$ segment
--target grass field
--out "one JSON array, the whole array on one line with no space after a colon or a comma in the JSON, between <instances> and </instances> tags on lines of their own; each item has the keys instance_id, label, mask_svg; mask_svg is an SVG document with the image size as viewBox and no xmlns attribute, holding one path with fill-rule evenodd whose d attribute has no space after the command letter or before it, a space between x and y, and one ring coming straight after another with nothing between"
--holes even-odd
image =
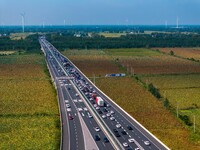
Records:
<instances>
[{"instance_id":1,"label":"grass field","mask_svg":"<svg viewBox=\"0 0 200 150\"><path fill-rule=\"evenodd\" d=\"M23 54L24 55L16 55L2 56L0 60L0 123L0 149L58 149L60 141L60 121L55 90L50 83L50 78L45 72L45 65L44 56L35 54L31 54L27 55Z\"/></svg>"},{"instance_id":2,"label":"grass field","mask_svg":"<svg viewBox=\"0 0 200 150\"><path fill-rule=\"evenodd\" d=\"M199 136L191 133L191 129L186 127L178 118L169 111L164 108L162 101L159 101L151 94L145 89L134 79L130 77L126 77L122 78L96 78L96 84L101 89L117 103L130 114L154 134L169 147L174 150L178 149L182 150L193 149L200 149ZM144 67L140 70L146 75L141 75L142 79L147 80L146 78L153 77L159 75L148 75L149 71L146 71L146 68L151 68L148 70L155 70L158 66L157 74L162 72L161 68L170 66L170 64L176 63L176 67L173 68L177 70L177 63L184 67L186 64L186 67L191 66L191 69L194 65L198 66L198 64L188 61L164 55L156 51L145 49L124 49L114 50L94 51L84 51L80 53L80 56L78 56L79 51L65 51L64 54L72 60L86 75L90 77L93 73L98 74L104 74L110 70L107 68L113 68L113 72L121 72L121 68L114 63L117 57L120 63L122 59L128 62L134 60L133 65L137 65L139 69L142 65ZM198 75L194 74L193 79L188 78L187 81L188 86L193 85L193 84L189 82L194 82ZM174 87L169 82L165 83L170 85L165 87L167 88ZM184 82L182 85L180 78L180 82L181 83L177 84L177 88L185 84ZM171 73L172 69L167 71L167 73ZM195 85L198 86L198 82L197 81ZM99 68L96 70L92 69L94 68ZM172 62L170 61L175 60Z\"/></svg>"},{"instance_id":3,"label":"grass field","mask_svg":"<svg viewBox=\"0 0 200 150\"><path fill-rule=\"evenodd\" d=\"M156 48L160 50L159 51L169 54L171 50L172 51L174 52L174 55L180 56L186 58L193 58L197 60L200 60L200 49L198 48Z\"/></svg>"},{"instance_id":4,"label":"grass field","mask_svg":"<svg viewBox=\"0 0 200 150\"><path fill-rule=\"evenodd\" d=\"M159 53L159 52L148 49L120 49L118 50L110 50L106 50L106 53L113 57L113 59L118 59L121 65L125 67L132 68L135 74L170 74L189 73L199 73L200 71L200 63L197 63L179 58Z\"/></svg>"}]
</instances>

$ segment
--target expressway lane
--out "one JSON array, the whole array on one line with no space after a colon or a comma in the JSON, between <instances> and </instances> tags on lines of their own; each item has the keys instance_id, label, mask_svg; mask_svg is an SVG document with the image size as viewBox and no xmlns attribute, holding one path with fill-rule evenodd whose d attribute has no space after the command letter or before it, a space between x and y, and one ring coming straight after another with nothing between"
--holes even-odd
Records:
<instances>
[{"instance_id":1,"label":"expressway lane","mask_svg":"<svg viewBox=\"0 0 200 150\"><path fill-rule=\"evenodd\" d=\"M100 137L100 139L104 139L103 138L107 136L101 131L97 132L94 128L99 126L92 116L92 118L89 117L88 113L91 114L91 112L89 112L89 110L84 103L80 96L76 95L77 93L73 87L70 83L69 81L66 81L64 82L66 86L65 87L66 91L67 89L68 91L71 96L73 100L74 105L75 105L77 110L78 110L81 115L81 117L82 117L90 132L92 137L94 137L94 135L98 134ZM105 149L112 150L113 148L111 144L110 143L110 142L105 143L103 140L99 141L96 142L96 143L99 149ZM69 89L70 87L70 91Z\"/></svg>"},{"instance_id":2,"label":"expressway lane","mask_svg":"<svg viewBox=\"0 0 200 150\"><path fill-rule=\"evenodd\" d=\"M144 149L163 150L170 149L166 146L154 136L126 112L113 101L108 97L89 80L70 60L64 56L54 47L49 42L42 38L42 42L46 47L46 51L51 54L54 60L52 62L54 69L59 71L58 74L60 76L65 75L71 78L70 80L65 80L66 83L62 83L62 87L64 85L66 91L67 91L67 95L71 96L71 99L74 105L79 111L91 134L91 135L98 134L93 128L99 124L103 129L104 127L104 132L98 133L101 137L106 135L112 140L112 144L114 144L117 149ZM102 98L105 103L103 107L99 107L95 104L93 96L94 94ZM88 117L88 110L85 109L87 105L88 108L95 117L96 121L94 122L91 120L95 120ZM101 142L96 142L96 143L100 149L105 149L105 143ZM73 90L68 90L69 83L75 88L70 88ZM83 103L79 101L82 96ZM79 93L80 97L76 95L77 91ZM108 145L107 149L109 147L109 143Z\"/></svg>"}]
</instances>

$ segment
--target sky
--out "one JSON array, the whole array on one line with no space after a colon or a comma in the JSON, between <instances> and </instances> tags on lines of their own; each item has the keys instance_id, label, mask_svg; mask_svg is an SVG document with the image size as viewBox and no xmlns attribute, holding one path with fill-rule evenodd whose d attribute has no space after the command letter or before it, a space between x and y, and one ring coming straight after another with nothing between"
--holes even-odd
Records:
<instances>
[{"instance_id":1,"label":"sky","mask_svg":"<svg viewBox=\"0 0 200 150\"><path fill-rule=\"evenodd\" d=\"M21 13L25 13L25 25L65 25L63 24L70 25L164 25L166 24L171 25L175 25L178 17L179 24L186 25L200 25L200 0L0 0L0 25L21 25L22 20Z\"/></svg>"}]
</instances>

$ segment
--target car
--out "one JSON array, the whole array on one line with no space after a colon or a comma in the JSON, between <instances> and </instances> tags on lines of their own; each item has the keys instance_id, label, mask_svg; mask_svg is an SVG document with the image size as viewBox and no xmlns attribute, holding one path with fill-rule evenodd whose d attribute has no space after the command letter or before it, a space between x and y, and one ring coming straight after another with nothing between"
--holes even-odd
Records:
<instances>
[{"instance_id":1,"label":"car","mask_svg":"<svg viewBox=\"0 0 200 150\"><path fill-rule=\"evenodd\" d=\"M110 107L110 104L106 104L106 107Z\"/></svg>"},{"instance_id":2,"label":"car","mask_svg":"<svg viewBox=\"0 0 200 150\"><path fill-rule=\"evenodd\" d=\"M109 117L112 115L109 113L107 113L106 116Z\"/></svg>"},{"instance_id":3,"label":"car","mask_svg":"<svg viewBox=\"0 0 200 150\"><path fill-rule=\"evenodd\" d=\"M95 129L95 131L99 132L100 130L100 128L98 127L93 128Z\"/></svg>"},{"instance_id":4,"label":"car","mask_svg":"<svg viewBox=\"0 0 200 150\"><path fill-rule=\"evenodd\" d=\"M104 137L104 143L108 143L109 141L107 137Z\"/></svg>"},{"instance_id":5,"label":"car","mask_svg":"<svg viewBox=\"0 0 200 150\"><path fill-rule=\"evenodd\" d=\"M75 96L78 97L79 95L80 94L76 93Z\"/></svg>"},{"instance_id":6,"label":"car","mask_svg":"<svg viewBox=\"0 0 200 150\"><path fill-rule=\"evenodd\" d=\"M117 131L116 133L114 133L116 137L120 137L120 135Z\"/></svg>"},{"instance_id":7,"label":"car","mask_svg":"<svg viewBox=\"0 0 200 150\"><path fill-rule=\"evenodd\" d=\"M116 124L116 127L119 128L121 127L121 124Z\"/></svg>"},{"instance_id":8,"label":"car","mask_svg":"<svg viewBox=\"0 0 200 150\"><path fill-rule=\"evenodd\" d=\"M94 107L97 107L97 104L94 104Z\"/></svg>"},{"instance_id":9,"label":"car","mask_svg":"<svg viewBox=\"0 0 200 150\"><path fill-rule=\"evenodd\" d=\"M100 110L98 110L99 115L100 114L102 114L104 113Z\"/></svg>"},{"instance_id":10,"label":"car","mask_svg":"<svg viewBox=\"0 0 200 150\"><path fill-rule=\"evenodd\" d=\"M114 111L112 110L109 112L112 114L114 114Z\"/></svg>"},{"instance_id":11,"label":"car","mask_svg":"<svg viewBox=\"0 0 200 150\"><path fill-rule=\"evenodd\" d=\"M73 120L73 116L70 114L69 113L68 118L69 120Z\"/></svg>"},{"instance_id":12,"label":"car","mask_svg":"<svg viewBox=\"0 0 200 150\"><path fill-rule=\"evenodd\" d=\"M148 146L149 144L150 146L150 142L148 141L144 141L144 144Z\"/></svg>"},{"instance_id":13,"label":"car","mask_svg":"<svg viewBox=\"0 0 200 150\"><path fill-rule=\"evenodd\" d=\"M93 118L93 117L88 111L88 116L89 118Z\"/></svg>"},{"instance_id":14,"label":"car","mask_svg":"<svg viewBox=\"0 0 200 150\"><path fill-rule=\"evenodd\" d=\"M105 112L108 112L106 108L103 108L104 113Z\"/></svg>"},{"instance_id":15,"label":"car","mask_svg":"<svg viewBox=\"0 0 200 150\"><path fill-rule=\"evenodd\" d=\"M85 106L84 109L83 107L84 111L88 111L88 110Z\"/></svg>"},{"instance_id":16,"label":"car","mask_svg":"<svg viewBox=\"0 0 200 150\"><path fill-rule=\"evenodd\" d=\"M96 109L97 110L99 110L101 108L97 106Z\"/></svg>"},{"instance_id":17,"label":"car","mask_svg":"<svg viewBox=\"0 0 200 150\"><path fill-rule=\"evenodd\" d=\"M111 122L112 121L115 120L115 117L110 117Z\"/></svg>"},{"instance_id":18,"label":"car","mask_svg":"<svg viewBox=\"0 0 200 150\"><path fill-rule=\"evenodd\" d=\"M134 149L136 150L140 150L140 148L138 147L136 148Z\"/></svg>"},{"instance_id":19,"label":"car","mask_svg":"<svg viewBox=\"0 0 200 150\"><path fill-rule=\"evenodd\" d=\"M128 130L133 130L133 129L129 124L127 127Z\"/></svg>"},{"instance_id":20,"label":"car","mask_svg":"<svg viewBox=\"0 0 200 150\"><path fill-rule=\"evenodd\" d=\"M126 135L128 134L124 131L122 131L120 132L124 135Z\"/></svg>"},{"instance_id":21,"label":"car","mask_svg":"<svg viewBox=\"0 0 200 150\"><path fill-rule=\"evenodd\" d=\"M71 107L70 104L66 104L66 107L69 108Z\"/></svg>"},{"instance_id":22,"label":"car","mask_svg":"<svg viewBox=\"0 0 200 150\"><path fill-rule=\"evenodd\" d=\"M115 133L118 133L118 130L117 129L113 129L114 134Z\"/></svg>"},{"instance_id":23,"label":"car","mask_svg":"<svg viewBox=\"0 0 200 150\"><path fill-rule=\"evenodd\" d=\"M124 142L123 145L125 147L129 147L128 143Z\"/></svg>"},{"instance_id":24,"label":"car","mask_svg":"<svg viewBox=\"0 0 200 150\"><path fill-rule=\"evenodd\" d=\"M106 117L106 115L102 115L102 118L105 119Z\"/></svg>"},{"instance_id":25,"label":"car","mask_svg":"<svg viewBox=\"0 0 200 150\"><path fill-rule=\"evenodd\" d=\"M100 141L100 139L99 135L95 135L94 137L95 141Z\"/></svg>"},{"instance_id":26,"label":"car","mask_svg":"<svg viewBox=\"0 0 200 150\"><path fill-rule=\"evenodd\" d=\"M133 138L131 138L127 140L131 143L132 143L136 140Z\"/></svg>"}]
</instances>

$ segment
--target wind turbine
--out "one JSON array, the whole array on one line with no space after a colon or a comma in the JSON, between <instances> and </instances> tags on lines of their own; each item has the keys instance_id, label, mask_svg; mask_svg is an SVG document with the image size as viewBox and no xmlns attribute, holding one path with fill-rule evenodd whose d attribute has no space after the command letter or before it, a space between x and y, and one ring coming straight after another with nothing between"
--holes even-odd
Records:
<instances>
[{"instance_id":1,"label":"wind turbine","mask_svg":"<svg viewBox=\"0 0 200 150\"><path fill-rule=\"evenodd\" d=\"M64 18L64 26L66 26L66 20Z\"/></svg>"},{"instance_id":2,"label":"wind turbine","mask_svg":"<svg viewBox=\"0 0 200 150\"><path fill-rule=\"evenodd\" d=\"M20 14L22 19L22 30L24 34L24 32L25 20L25 13L24 12Z\"/></svg>"},{"instance_id":3,"label":"wind turbine","mask_svg":"<svg viewBox=\"0 0 200 150\"><path fill-rule=\"evenodd\" d=\"M179 28L179 19L177 15L176 26L176 28Z\"/></svg>"}]
</instances>

